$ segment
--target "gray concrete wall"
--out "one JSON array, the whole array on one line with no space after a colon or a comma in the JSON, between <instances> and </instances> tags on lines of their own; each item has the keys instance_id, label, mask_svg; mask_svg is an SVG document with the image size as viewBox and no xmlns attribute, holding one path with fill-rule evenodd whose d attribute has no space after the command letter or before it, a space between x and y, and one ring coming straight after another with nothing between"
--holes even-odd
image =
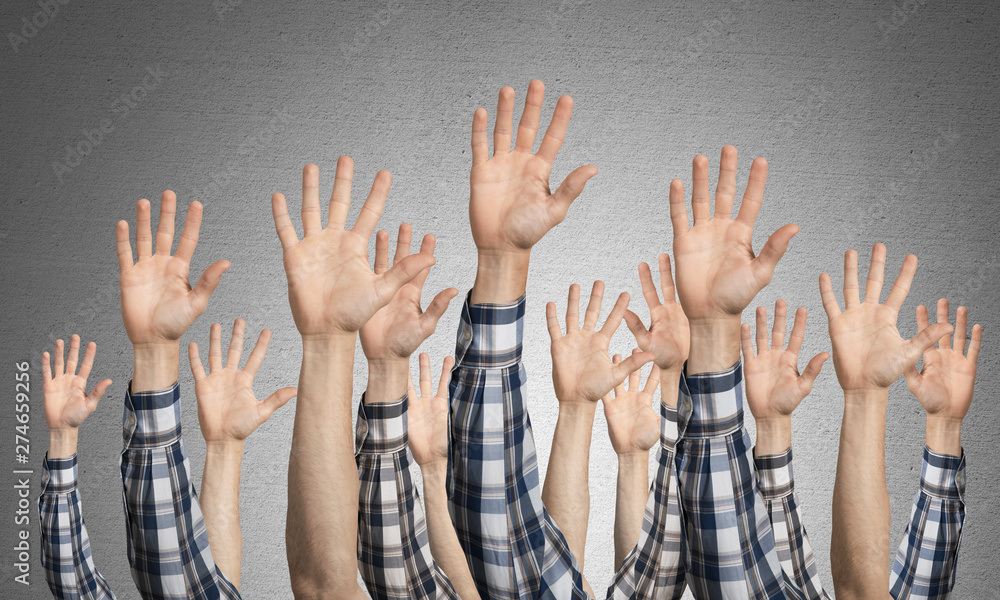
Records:
<instances>
[{"instance_id":1,"label":"gray concrete wall","mask_svg":"<svg viewBox=\"0 0 1000 600\"><path fill-rule=\"evenodd\" d=\"M828 270L839 284L843 250L857 248L865 261L874 241L887 242L892 272L908 251L920 255L920 268L899 322L904 336L915 333L914 308L944 296L967 306L986 334L976 395L963 438L968 458L968 513L955 597L996 598L998 456L997 291L997 45L1000 5L990 1L752 2L745 0L661 2L446 2L63 1L52 18L39 17L35 0L9 0L0 9L3 86L0 249L3 278L2 358L4 386L0 434L0 591L4 598L47 598L34 525L32 587L13 584L14 362L32 361L31 463L35 495L47 436L41 411L40 354L56 338L78 333L100 346L95 375L116 380L107 397L81 430L82 497L97 564L122 597L135 597L127 566L118 478L120 402L131 371L129 347L118 315L113 223L134 217L134 201L173 188L182 204L197 199L205 203L205 221L192 272L224 257L234 263L208 309L182 341L207 341L209 323L245 317L251 330L273 329L273 348L257 380L259 395L294 382L299 355L268 198L278 190L298 202L301 166L316 161L328 191L337 155L350 154L356 161L356 197L362 197L377 169L390 169L396 177L382 224L392 230L402 219L438 236L438 261L427 288L471 287L475 263L466 214L470 121L477 105L494 110L497 89L509 83L522 97L530 78L548 83L547 116L558 94L573 94L577 104L568 138L555 166L554 183L579 164L594 163L602 169L565 221L538 245L532 266L525 359L531 379L530 405L543 475L556 416L543 302L564 300L568 284L603 279L611 292L630 291L643 312L635 266L671 246L665 187L674 176L690 181L690 158L706 152L715 171L721 145L732 142L741 151L740 182L756 154L769 158L771 175L756 234L757 248L777 226L794 221L803 228L759 302L771 306L778 296L812 311L804 355L830 348L817 286L817 274ZM294 404L274 416L247 444L242 492L245 548L243 583L247 598L291 598L284 556L285 477ZM796 482L823 579L832 588L829 571L830 509L842 403L830 365L795 416ZM887 450L894 544L900 539L919 476L924 413L900 381L891 392ZM615 459L600 416L594 434L587 578L601 591L611 578ZM188 368L182 365L185 425L195 475L200 477L203 454ZM451 350L459 310L453 306L425 347L438 360ZM107 130L91 153L65 169L52 166L93 129ZM623 326L613 349L631 348ZM355 391L364 386L365 366L358 364Z\"/></svg>"}]
</instances>

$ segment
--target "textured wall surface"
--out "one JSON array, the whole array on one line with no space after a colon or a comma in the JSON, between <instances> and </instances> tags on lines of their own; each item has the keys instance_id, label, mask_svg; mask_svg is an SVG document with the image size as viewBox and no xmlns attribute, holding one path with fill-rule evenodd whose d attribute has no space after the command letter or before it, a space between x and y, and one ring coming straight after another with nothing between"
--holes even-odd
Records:
<instances>
[{"instance_id":1,"label":"textured wall surface","mask_svg":"<svg viewBox=\"0 0 1000 600\"><path fill-rule=\"evenodd\" d=\"M438 236L438 261L426 289L470 288L476 264L466 213L470 122L477 105L493 112L499 87L513 85L520 101L531 77L547 82L546 123L558 94L573 94L577 104L567 140L554 167L553 183L580 164L593 163L602 169L562 223L533 252L525 358L530 377L530 407L543 475L556 416L543 303L555 299L562 306L569 283L604 279L611 293L629 291L644 314L635 267L671 247L666 188L671 177L690 181L690 160L707 153L715 172L723 143L739 148L741 190L753 155L768 157L771 175L755 235L757 248L776 227L793 221L803 228L757 303L770 306L778 296L812 311L803 356L829 348L816 277L827 270L839 286L844 249L857 248L865 262L875 241L887 242L891 273L911 251L922 261L899 323L904 336L915 333L914 308L947 296L986 328L977 392L963 438L968 460L968 516L956 588L958 598L997 598L998 480L998 331L997 166L999 3L925 0L826 3L732 0L633 3L566 0L559 2L272 2L229 0L100 2L52 1L59 11L47 18L35 0L8 0L0 8L2 70L0 263L3 272L0 431L0 597L47 598L33 522L31 588L14 584L14 362L31 360L33 382L31 434L32 516L47 435L41 410L40 355L55 339L77 333L99 345L95 375L116 381L81 432L80 465L84 509L98 566L122 598L135 597L127 565L118 477L121 401L131 371L130 351L118 312L114 222L134 218L134 201L174 189L181 204L203 201L206 213L192 273L223 257L233 262L210 306L182 340L207 343L209 324L245 317L252 335L265 326L274 330L273 348L257 379L258 396L293 383L300 356L268 200L278 190L298 201L301 167L316 161L327 194L338 154L350 154L356 161L355 199L363 196L378 168L396 174L382 225L392 231L402 219ZM241 488L245 547L243 585L247 598L290 598L283 534L293 401L249 439ZM794 418L797 486L821 572L828 587L832 494L842 399L830 364ZM924 413L900 380L891 392L886 450L895 544L899 541L918 482ZM615 459L600 415L595 425L586 575L598 591L611 580ZM198 432L191 376L183 364L184 425L196 477L200 477L205 448ZM424 349L439 361L452 347L459 310L453 305ZM632 346L623 326L612 349L624 352ZM91 148L85 157L66 154L89 137ZM359 361L354 386L361 393L366 369Z\"/></svg>"}]
</instances>

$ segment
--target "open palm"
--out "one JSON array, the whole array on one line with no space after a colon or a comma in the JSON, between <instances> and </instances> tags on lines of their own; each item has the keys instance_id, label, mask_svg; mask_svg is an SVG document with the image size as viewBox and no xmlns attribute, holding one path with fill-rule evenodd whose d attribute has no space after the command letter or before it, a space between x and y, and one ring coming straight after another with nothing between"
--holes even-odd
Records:
<instances>
[{"instance_id":1,"label":"open palm","mask_svg":"<svg viewBox=\"0 0 1000 600\"><path fill-rule=\"evenodd\" d=\"M948 334L939 339L937 347L931 347L923 351L923 368L919 371L915 365L909 367L904 374L910 391L914 394L929 415L944 417L961 422L969 409L973 396L978 357L982 338L982 327L976 323L973 327L967 355L965 350L968 313L966 307L959 307L956 316L956 324L953 344ZM937 323L948 323L949 317L948 300L940 299L937 308ZM928 309L922 305L917 308L916 317L918 328L923 329L929 326Z\"/></svg>"},{"instance_id":2,"label":"open palm","mask_svg":"<svg viewBox=\"0 0 1000 600\"><path fill-rule=\"evenodd\" d=\"M88 344L83 360L77 373L80 344L79 335L72 335L69 353L64 364L64 342L60 339L55 342L54 366L47 351L42 355L44 413L47 425L51 431L74 429L80 426L88 416L94 412L100 399L112 382L109 378L98 382L89 394L86 390L87 380L93 365L96 352L96 345L93 341Z\"/></svg>"},{"instance_id":3,"label":"open palm","mask_svg":"<svg viewBox=\"0 0 1000 600\"><path fill-rule=\"evenodd\" d=\"M176 195L168 190L162 194L154 254L151 230L151 208L148 200L142 199L137 203L136 232L136 249L139 259L133 263L128 223L124 220L117 223L116 240L120 271L121 309L126 332L134 345L178 340L187 329L205 310L210 296L219 283L222 273L230 267L228 261L219 261L208 267L194 288L189 284L189 267L197 243L203 209L199 201L189 204L185 225L175 254L171 256L176 208Z\"/></svg>"},{"instance_id":4,"label":"open palm","mask_svg":"<svg viewBox=\"0 0 1000 600\"><path fill-rule=\"evenodd\" d=\"M652 407L651 403L660 379L660 372L658 368L653 368L644 386L640 387L641 377L641 370L632 371L627 380L627 387L624 382L616 386L613 391L602 398L609 435L614 451L619 455L631 452L648 452L655 444L659 438L659 417ZM616 354L613 359L614 364L621 363L622 357ZM634 349L633 357L639 350Z\"/></svg>"},{"instance_id":5,"label":"open palm","mask_svg":"<svg viewBox=\"0 0 1000 600\"><path fill-rule=\"evenodd\" d=\"M758 307L756 318L756 336L757 354L752 350L750 325L743 323L741 335L746 396L751 412L756 419L789 416L811 391L816 378L829 354L824 352L813 357L800 375L798 367L798 357L804 337L808 310L801 307L797 310L787 348L784 347L786 311L785 300L778 300L775 305L773 329L769 343L767 328L767 310L763 307Z\"/></svg>"},{"instance_id":6,"label":"open palm","mask_svg":"<svg viewBox=\"0 0 1000 600\"><path fill-rule=\"evenodd\" d=\"M193 342L189 345L189 357L195 384L199 422L205 442L242 441L261 425L279 408L288 402L296 394L296 388L290 387L279 389L263 401L258 401L253 391L253 379L264 358L272 333L265 328L261 333L243 369L239 368L243 347L245 323L242 319L237 319L234 325L225 365L222 360L221 341L221 325L214 323L210 330L209 373L205 373L200 357L197 344Z\"/></svg>"},{"instance_id":7,"label":"open palm","mask_svg":"<svg viewBox=\"0 0 1000 600\"><path fill-rule=\"evenodd\" d=\"M671 181L669 194L671 219L674 233L673 248L679 297L689 320L739 315L761 289L769 283L778 262L786 250L790 240L798 231L797 225L786 225L773 233L763 247L760 256L755 256L752 247L754 223L762 203L768 163L761 157L753 161L748 183L736 218L731 217L736 191L737 151L733 146L725 146L722 151L719 179L715 197L715 214L711 217L707 158L700 155L693 160L693 188L692 199L693 225L689 225L682 181Z\"/></svg>"},{"instance_id":8,"label":"open palm","mask_svg":"<svg viewBox=\"0 0 1000 600\"><path fill-rule=\"evenodd\" d=\"M410 378L408 394L408 445L415 461L422 466L439 461L447 461L449 448L448 443L448 390L454 359L449 356L444 359L437 393L432 393L432 387L429 356L426 352L419 355L419 391Z\"/></svg>"},{"instance_id":9,"label":"open palm","mask_svg":"<svg viewBox=\"0 0 1000 600\"><path fill-rule=\"evenodd\" d=\"M494 132L494 154L490 158L487 134L487 112L480 108L474 114L472 134L472 151L473 161L470 177L470 221L475 243L480 250L503 252L518 252L528 250L565 217L570 205L582 191L587 180L597 173L596 167L589 165L581 167L569 174L555 192L550 192L549 181L552 165L565 137L572 111L573 102L569 96L561 96L537 153L532 154L533 145L538 131L545 84L535 79L530 84L518 130L516 144L512 150L514 89L507 87L500 90Z\"/></svg>"},{"instance_id":10,"label":"open palm","mask_svg":"<svg viewBox=\"0 0 1000 600\"><path fill-rule=\"evenodd\" d=\"M311 164L303 169L303 195L302 216L304 236L300 241L289 217L285 197L276 193L272 199L272 208L277 232L283 248L283 261L288 281L290 305L297 328L304 337L357 332L376 311L390 301L398 289L434 263L433 255L422 253L406 257L385 272L378 275L371 270L367 249L368 241L381 215L391 183L391 175L386 171L379 171L354 227L348 231L344 229L350 202L350 192L353 175L353 163L349 157L341 157L338 162L330 205L328 226L322 227L318 191L318 168Z\"/></svg>"},{"instance_id":11,"label":"open palm","mask_svg":"<svg viewBox=\"0 0 1000 600\"><path fill-rule=\"evenodd\" d=\"M595 281L582 328L579 323L579 310L580 288L576 283L570 287L565 334L560 329L555 303L547 303L547 322L551 340L551 351L553 363L553 382L559 402L596 402L643 364L652 360L652 355L648 353L635 354L622 363L615 365L609 353L610 340L619 326L627 308L629 298L627 293L622 293L601 330L596 329L600 314L604 291L604 282Z\"/></svg>"},{"instance_id":12,"label":"open palm","mask_svg":"<svg viewBox=\"0 0 1000 600\"><path fill-rule=\"evenodd\" d=\"M398 358L407 360L421 343L433 333L437 323L447 308L449 303L458 293L457 288L449 288L439 293L424 312L421 307L421 295L423 286L429 273L428 267L401 288L388 304L379 309L360 329L360 340L366 357L370 360ZM385 230L377 232L376 241L375 275L380 275L388 271L390 267L388 256L388 234ZM396 253L393 259L393 266L410 255L412 231L408 224L402 224L399 230ZM424 237L421 247L421 254L434 255L435 237L429 234Z\"/></svg>"},{"instance_id":13,"label":"open palm","mask_svg":"<svg viewBox=\"0 0 1000 600\"><path fill-rule=\"evenodd\" d=\"M650 313L651 323L648 329L643 324L641 318L630 310L625 313L626 322L636 339L640 349L652 353L656 364L661 369L679 371L688 357L690 346L689 322L682 307L677 301L671 272L670 259L667 254L661 254L658 259L661 285L659 293L653 282L650 268L647 263L639 263L639 274L643 295ZM664 301L660 302L660 292Z\"/></svg>"},{"instance_id":14,"label":"open palm","mask_svg":"<svg viewBox=\"0 0 1000 600\"><path fill-rule=\"evenodd\" d=\"M843 390L858 390L887 388L902 375L907 368L916 363L923 351L951 330L950 325L939 323L923 328L914 338L907 340L901 336L896 326L899 310L908 294L917 264L917 258L912 255L907 256L885 303L879 303L886 257L886 247L877 243L873 250L866 288L865 301L860 300L857 251L850 250L845 254L844 281L845 310L841 311L833 291L829 274L820 275L820 288L824 307L828 316L834 367Z\"/></svg>"}]
</instances>

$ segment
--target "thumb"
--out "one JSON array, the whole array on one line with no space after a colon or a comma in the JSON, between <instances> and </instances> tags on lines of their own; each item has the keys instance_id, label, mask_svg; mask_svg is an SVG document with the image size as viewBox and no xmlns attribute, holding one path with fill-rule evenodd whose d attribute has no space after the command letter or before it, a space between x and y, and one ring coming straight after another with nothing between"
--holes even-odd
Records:
<instances>
[{"instance_id":1,"label":"thumb","mask_svg":"<svg viewBox=\"0 0 1000 600\"><path fill-rule=\"evenodd\" d=\"M822 352L811 359L803 371L800 377L800 382L807 394L811 391L815 381L821 371L822 367L826 360L830 358L830 354L826 352Z\"/></svg>"},{"instance_id":2,"label":"thumb","mask_svg":"<svg viewBox=\"0 0 1000 600\"><path fill-rule=\"evenodd\" d=\"M762 248L760 254L752 262L753 272L758 284L762 286L770 282L778 262L786 252L789 242L799 231L799 227L793 223L782 227L773 233Z\"/></svg>"},{"instance_id":3,"label":"thumb","mask_svg":"<svg viewBox=\"0 0 1000 600\"><path fill-rule=\"evenodd\" d=\"M936 323L928 326L921 330L917 335L906 342L903 350L907 362L907 366L914 365L926 349L931 347L944 336L951 333L953 329L951 325L947 323Z\"/></svg>"},{"instance_id":4,"label":"thumb","mask_svg":"<svg viewBox=\"0 0 1000 600\"><path fill-rule=\"evenodd\" d=\"M289 402L291 398L295 397L297 393L297 387L288 387L280 389L273 393L260 404L259 408L259 412L261 416L261 423L267 420L276 410Z\"/></svg>"},{"instance_id":5,"label":"thumb","mask_svg":"<svg viewBox=\"0 0 1000 600\"><path fill-rule=\"evenodd\" d=\"M906 380L908 389L913 392L919 388L922 382L922 375L916 367L915 363L908 366L904 371L904 376Z\"/></svg>"},{"instance_id":6,"label":"thumb","mask_svg":"<svg viewBox=\"0 0 1000 600\"><path fill-rule=\"evenodd\" d=\"M650 352L637 352L629 356L612 367L612 374L615 386L620 384L632 373L642 368L643 365L653 361L654 355Z\"/></svg>"},{"instance_id":7,"label":"thumb","mask_svg":"<svg viewBox=\"0 0 1000 600\"><path fill-rule=\"evenodd\" d=\"M231 263L227 260L220 260L208 267L200 278L192 292L196 300L201 306L203 311L207 306L209 298L220 282L222 274L231 267Z\"/></svg>"},{"instance_id":8,"label":"thumb","mask_svg":"<svg viewBox=\"0 0 1000 600\"><path fill-rule=\"evenodd\" d=\"M422 252L405 257L397 262L386 272L376 277L375 281L376 293L379 304L383 306L392 300L397 291L417 276L424 270L436 264L433 254Z\"/></svg>"},{"instance_id":9,"label":"thumb","mask_svg":"<svg viewBox=\"0 0 1000 600\"><path fill-rule=\"evenodd\" d=\"M112 383L112 379L104 379L96 384L94 388L88 396L87 401L88 405L91 406L91 410L95 410L98 403L105 393L107 389Z\"/></svg>"},{"instance_id":10,"label":"thumb","mask_svg":"<svg viewBox=\"0 0 1000 600\"><path fill-rule=\"evenodd\" d=\"M552 200L554 204L553 210L556 214L557 218L556 223L561 222L565 216L571 204L583 191L587 181L598 173L597 167L593 165L586 165L576 169L567 176L552 195Z\"/></svg>"},{"instance_id":11,"label":"thumb","mask_svg":"<svg viewBox=\"0 0 1000 600\"><path fill-rule=\"evenodd\" d=\"M648 348L650 335L648 331L645 327L640 317L632 311L627 309L625 312L624 317L627 326L633 334L641 348Z\"/></svg>"},{"instance_id":12,"label":"thumb","mask_svg":"<svg viewBox=\"0 0 1000 600\"><path fill-rule=\"evenodd\" d=\"M425 322L425 328L432 333L436 327L438 322L446 311L451 300L459 294L458 288L449 288L438 293L421 316L421 320Z\"/></svg>"}]
</instances>

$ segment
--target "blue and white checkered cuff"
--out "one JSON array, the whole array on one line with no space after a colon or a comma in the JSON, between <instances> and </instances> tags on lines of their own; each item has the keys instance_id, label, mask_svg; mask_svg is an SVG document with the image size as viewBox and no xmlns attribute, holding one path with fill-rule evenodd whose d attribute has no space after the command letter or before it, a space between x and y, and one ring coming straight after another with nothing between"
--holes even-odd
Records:
<instances>
[{"instance_id":1,"label":"blue and white checkered cuff","mask_svg":"<svg viewBox=\"0 0 1000 600\"><path fill-rule=\"evenodd\" d=\"M790 447L784 453L755 457L755 465L758 476L760 489L764 499L775 499L787 496L793 492L793 485L794 479L792 467L792 451Z\"/></svg>"},{"instance_id":2,"label":"blue and white checkered cuff","mask_svg":"<svg viewBox=\"0 0 1000 600\"><path fill-rule=\"evenodd\" d=\"M456 362L460 367L482 369L505 368L518 363L521 357L525 308L526 300L524 295L513 303L471 305L471 290L463 307L457 336L456 353Z\"/></svg>"},{"instance_id":3,"label":"blue and white checkered cuff","mask_svg":"<svg viewBox=\"0 0 1000 600\"><path fill-rule=\"evenodd\" d=\"M46 456L43 462L42 487L43 493L55 494L71 492L77 485L78 477L78 457L75 453L69 457L52 459Z\"/></svg>"},{"instance_id":4,"label":"blue and white checkered cuff","mask_svg":"<svg viewBox=\"0 0 1000 600\"><path fill-rule=\"evenodd\" d=\"M936 453L925 447L923 455L923 462L920 486L922 491L930 496L948 500L962 500L965 493L965 455L958 457Z\"/></svg>"},{"instance_id":5,"label":"blue and white checkered cuff","mask_svg":"<svg viewBox=\"0 0 1000 600\"><path fill-rule=\"evenodd\" d=\"M390 402L378 403L365 403L363 395L358 411L358 417L356 427L356 453L361 454L394 454L405 450L407 445L407 414L408 396L404 395L399 399Z\"/></svg>"},{"instance_id":6,"label":"blue and white checkered cuff","mask_svg":"<svg viewBox=\"0 0 1000 600\"><path fill-rule=\"evenodd\" d=\"M181 439L181 419L179 383L175 382L172 386L159 390L131 393L131 381L125 397L123 420L123 437L126 448L132 449L166 447Z\"/></svg>"},{"instance_id":7,"label":"blue and white checkered cuff","mask_svg":"<svg viewBox=\"0 0 1000 600\"><path fill-rule=\"evenodd\" d=\"M683 438L715 438L722 437L739 430L743 424L742 375L742 366L740 361L727 370L690 376L682 373L678 403L678 435Z\"/></svg>"}]
</instances>

